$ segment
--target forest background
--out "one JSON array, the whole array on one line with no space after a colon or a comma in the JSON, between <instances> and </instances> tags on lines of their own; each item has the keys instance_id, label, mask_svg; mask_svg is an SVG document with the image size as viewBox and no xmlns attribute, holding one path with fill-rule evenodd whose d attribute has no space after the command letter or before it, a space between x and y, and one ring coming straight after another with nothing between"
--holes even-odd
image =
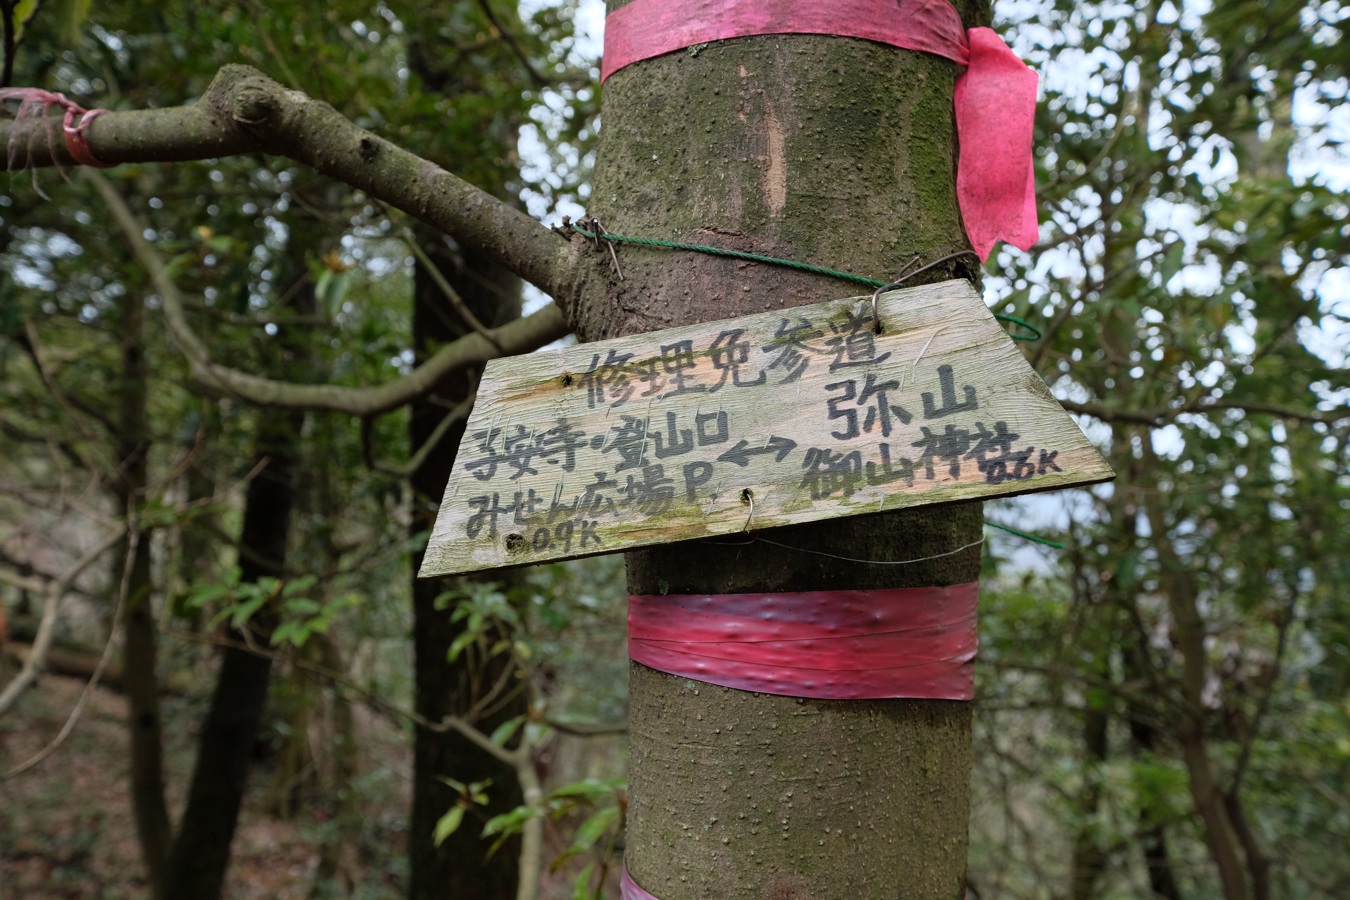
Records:
<instances>
[{"instance_id":1,"label":"forest background","mask_svg":"<svg viewBox=\"0 0 1350 900\"><path fill-rule=\"evenodd\" d=\"M0 670L0 896L142 897L196 847L232 842L189 829L193 797L209 832L230 799L207 796L193 768L248 779L225 896L428 896L438 853L464 839L477 855L508 839L484 869L515 879L518 856L545 873L541 896L613 896L622 844L623 574L614 557L538 568L506 581L434 585L418 600L410 574L438 496L422 482L462 413L473 379L389 401L258 403L195 382L154 268L176 288L193 329L231 369L309 386L400 384L458 336L500 326L519 302L521 288L405 216L284 159L241 156L211 162L10 174L0 200L0 598L9 633ZM998 3L999 30L1043 79L1035 147L1042 239L1030 254L1004 249L988 265L987 302L1040 328L1025 353L1119 473L1115 484L1044 500L988 504L987 516L1065 544L1056 551L989 532L984 555L970 884L975 897L1340 897L1350 893L1350 554L1350 384L1350 228L1345 6L1337 3ZM59 90L89 108L175 107L202 95L222 64L245 62L548 221L586 201L586 171L599 122L595 62L574 32L574 4L517 6L507 2L155 4L66 2L43 5L7 46L5 84ZM252 685L258 737L210 764L221 685ZM464 770L436 771L444 716L470 713L498 752ZM469 709L426 709L416 679L439 676L473 696ZM413 631L454 657L440 674L410 664ZM562 336L557 322L540 318L518 339L534 346ZM544 800L519 805L529 778L543 779ZM0 10L20 23L35 5L5 0ZM35 679L35 643L49 672Z\"/></svg>"}]
</instances>

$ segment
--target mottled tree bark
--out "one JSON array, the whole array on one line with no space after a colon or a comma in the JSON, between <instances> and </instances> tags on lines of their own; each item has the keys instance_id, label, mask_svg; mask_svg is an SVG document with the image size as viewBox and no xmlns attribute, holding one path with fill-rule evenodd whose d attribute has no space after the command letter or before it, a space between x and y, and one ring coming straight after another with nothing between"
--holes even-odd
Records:
<instances>
[{"instance_id":1,"label":"mottled tree bark","mask_svg":"<svg viewBox=\"0 0 1350 900\"><path fill-rule=\"evenodd\" d=\"M881 277L891 275L913 256L930 261L967 246L955 200L952 96L957 67L938 58L855 40L806 35L776 35L719 42L632 65L607 81L592 210L612 232L715 244ZM964 890L971 757L970 706L962 702L913 700L817 701L739 692L668 675L634 664L631 677L631 796L626 860L635 880L661 900L782 897L955 898ZM714 541L654 548L628 554L629 590L634 593L734 593L949 585L976 580L978 547L910 565L870 566L849 560L906 560L948 553L980 539L980 503L949 506L776 530L772 539L816 555L748 541ZM624 247L624 282L612 278L607 295L572 311L581 338L592 340L810 303L857 293L844 283L771 266ZM959 261L930 274L932 279L977 275L974 261Z\"/></svg>"}]
</instances>

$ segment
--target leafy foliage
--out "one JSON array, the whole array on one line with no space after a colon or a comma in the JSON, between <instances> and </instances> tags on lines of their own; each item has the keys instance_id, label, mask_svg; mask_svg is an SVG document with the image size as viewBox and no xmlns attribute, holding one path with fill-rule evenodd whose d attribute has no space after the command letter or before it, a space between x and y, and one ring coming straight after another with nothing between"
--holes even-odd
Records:
<instances>
[{"instance_id":1,"label":"leafy foliage","mask_svg":"<svg viewBox=\"0 0 1350 900\"><path fill-rule=\"evenodd\" d=\"M1034 363L1107 453L1119 479L1068 504L1070 548L1049 573L1022 584L994 579L982 639L986 705L980 801L1003 808L1004 826L980 830L972 878L983 896L1042 896L1051 884L1068 886L1071 897L1219 892L1222 845L1233 845L1252 896L1337 896L1350 882L1339 847L1350 839L1343 808L1328 798L1350 790L1344 761L1295 735L1347 733L1344 582L1350 506L1347 256L1350 252L1343 150L1346 10L1335 3L999 4L1015 47L1041 72L1046 90L1036 141L1041 202L1049 221L1034 255L1003 252L994 284L999 309L1043 316L1047 337L1029 350ZM1061 822L1055 842L1038 825ZM1309 832L1307 815L1326 824Z\"/></svg>"}]
</instances>

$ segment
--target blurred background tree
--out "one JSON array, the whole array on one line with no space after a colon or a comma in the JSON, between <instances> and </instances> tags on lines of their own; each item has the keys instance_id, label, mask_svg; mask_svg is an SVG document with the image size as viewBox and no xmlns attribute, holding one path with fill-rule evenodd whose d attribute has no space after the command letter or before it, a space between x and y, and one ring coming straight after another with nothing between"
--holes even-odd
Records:
<instances>
[{"instance_id":1,"label":"blurred background tree","mask_svg":"<svg viewBox=\"0 0 1350 900\"><path fill-rule=\"evenodd\" d=\"M993 304L1046 322L1045 337L1028 355L1109 458L1119 478L1086 496L1009 507L1025 521L1055 521L1069 546L1058 558L1028 569L1003 553L989 560L983 620L975 846L971 876L980 897L1335 897L1350 890L1343 849L1350 837L1347 562L1350 558L1350 481L1347 477L1350 211L1345 30L1350 12L1342 3L1000 3L1013 45L1041 75L1045 90L1036 142L1043 231L1034 253L1003 252L991 281Z\"/></svg>"}]
</instances>

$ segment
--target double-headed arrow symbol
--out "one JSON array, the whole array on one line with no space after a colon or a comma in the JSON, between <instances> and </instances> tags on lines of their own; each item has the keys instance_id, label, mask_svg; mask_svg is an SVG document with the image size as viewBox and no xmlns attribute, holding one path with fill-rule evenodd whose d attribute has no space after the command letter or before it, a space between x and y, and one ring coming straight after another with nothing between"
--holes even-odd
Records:
<instances>
[{"instance_id":1,"label":"double-headed arrow symbol","mask_svg":"<svg viewBox=\"0 0 1350 900\"><path fill-rule=\"evenodd\" d=\"M778 462L782 462L791 451L797 446L795 441L790 439L771 435L765 447L755 449L751 449L747 440L741 440L733 447L718 457L718 461L727 461L742 467L748 466L751 455L776 454Z\"/></svg>"}]
</instances>

